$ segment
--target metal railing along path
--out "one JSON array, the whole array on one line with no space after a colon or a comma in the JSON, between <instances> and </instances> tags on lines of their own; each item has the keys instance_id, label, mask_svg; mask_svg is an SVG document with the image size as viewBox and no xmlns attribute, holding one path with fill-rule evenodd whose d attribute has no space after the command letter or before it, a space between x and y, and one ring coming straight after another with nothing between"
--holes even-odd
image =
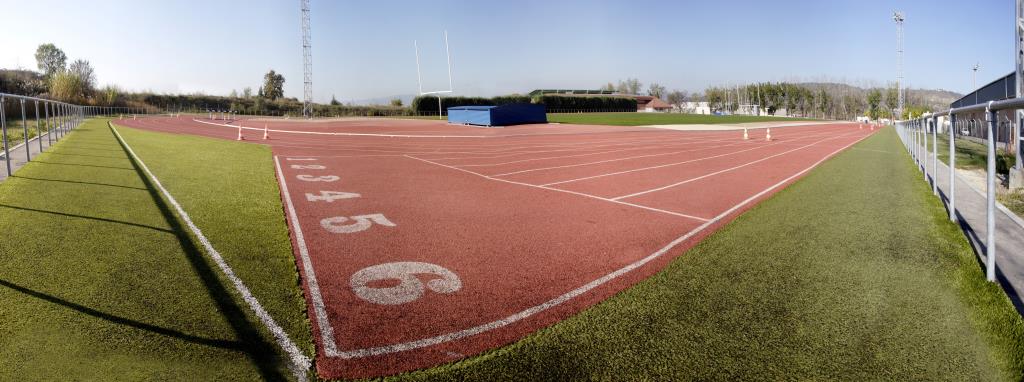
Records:
<instances>
[{"instance_id":1,"label":"metal railing along path","mask_svg":"<svg viewBox=\"0 0 1024 382\"><path fill-rule=\"evenodd\" d=\"M897 122L896 129L905 147L912 157L915 163L924 174L925 180L928 181L930 172L933 193L939 194L936 176L938 169L938 131L940 126L937 119L948 116L949 124L948 132L949 146L948 178L949 182L948 208L950 220L958 223L956 203L956 177L955 173L956 161L956 138L958 127L965 128L976 125L974 120L958 121L958 115L984 111L985 118L987 155L986 172L986 235L984 243L986 276L989 281L996 281L997 245L995 238L996 204L996 152L997 138L995 134L998 111L1024 108L1024 97L1004 100L953 108L946 111L926 114L918 118ZM928 164L929 151L928 143L930 139L932 159ZM1021 161L1018 148L1017 163Z\"/></svg>"},{"instance_id":2,"label":"metal railing along path","mask_svg":"<svg viewBox=\"0 0 1024 382\"><path fill-rule=\"evenodd\" d=\"M6 169L6 176L11 176L14 170L11 161L11 151L24 148L27 161L31 161L32 157L30 145L30 141L37 140L39 145L39 152L43 151L42 138L44 134L50 144L59 139L81 124L85 117L85 107L63 102L40 98L3 93L0 93L0 134L2 138L3 149L2 156L4 160ZM10 128L17 128L18 116L9 115L7 108L9 102L13 102L15 111L20 112L20 118L23 142L12 147L9 132ZM36 136L30 138L29 129L29 118L27 110L34 110L33 123ZM27 103L33 105L30 109L25 108Z\"/></svg>"}]
</instances>

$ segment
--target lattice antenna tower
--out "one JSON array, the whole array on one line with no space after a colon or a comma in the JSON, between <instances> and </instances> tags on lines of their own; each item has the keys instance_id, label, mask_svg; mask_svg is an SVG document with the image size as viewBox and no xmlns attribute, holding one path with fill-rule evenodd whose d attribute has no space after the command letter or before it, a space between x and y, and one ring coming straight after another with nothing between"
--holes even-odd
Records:
<instances>
[{"instance_id":1,"label":"lattice antenna tower","mask_svg":"<svg viewBox=\"0 0 1024 382\"><path fill-rule=\"evenodd\" d=\"M904 14L900 11L894 11L893 19L897 26L897 79L896 84L898 95L898 100L897 113L901 117L904 109L905 95L903 88L903 71L904 37L903 26L905 19Z\"/></svg>"},{"instance_id":2,"label":"lattice antenna tower","mask_svg":"<svg viewBox=\"0 0 1024 382\"><path fill-rule=\"evenodd\" d=\"M301 24L302 30L303 59L304 77L304 91L303 116L307 118L312 117L312 69L311 46L310 15L310 6L309 0L300 0L302 20Z\"/></svg>"}]
</instances>

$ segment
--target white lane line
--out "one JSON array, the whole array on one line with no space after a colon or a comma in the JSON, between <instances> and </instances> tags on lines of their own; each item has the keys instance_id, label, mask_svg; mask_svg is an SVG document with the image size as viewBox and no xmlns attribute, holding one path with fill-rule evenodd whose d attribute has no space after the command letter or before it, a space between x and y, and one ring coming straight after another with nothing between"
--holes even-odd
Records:
<instances>
[{"instance_id":1,"label":"white lane line","mask_svg":"<svg viewBox=\"0 0 1024 382\"><path fill-rule=\"evenodd\" d=\"M133 158L176 211L203 246L208 254L215 262L220 270L231 282L236 291L240 294L249 307L273 335L278 345L288 354L291 361L289 367L298 380L305 380L306 372L311 366L311 360L299 350L295 344L264 308L243 282L209 241L183 208L150 170L119 133L112 123L108 122L108 125Z\"/></svg>"},{"instance_id":2,"label":"white lane line","mask_svg":"<svg viewBox=\"0 0 1024 382\"><path fill-rule=\"evenodd\" d=\"M857 141L837 150L805 169L779 182L744 200L692 230L675 239L654 253L603 276L595 280L538 305L526 309L498 320L459 331L413 341L343 352L342 358L357 358L394 353L432 346L471 336L504 327L527 318L536 314L555 307L643 266L667 253L673 248L691 238L746 205L814 168L837 153L865 138L863 137Z\"/></svg>"},{"instance_id":3,"label":"white lane line","mask_svg":"<svg viewBox=\"0 0 1024 382\"><path fill-rule=\"evenodd\" d=\"M768 147L779 145L791 142L785 141L777 141L766 145L762 145L747 149L711 156L698 158L690 160L665 164L640 168L620 171L572 179L548 183L540 186L551 186L555 185L605 177L635 172L650 170L674 166L733 155ZM814 138L821 136L830 134L815 134ZM796 139L806 139L809 137L804 137Z\"/></svg>"},{"instance_id":4,"label":"white lane line","mask_svg":"<svg viewBox=\"0 0 1024 382\"><path fill-rule=\"evenodd\" d=\"M675 151L666 153L650 154L620 158L575 164L547 167L530 169L492 175L493 176L498 177L532 172L566 168L585 166L606 163L635 159L651 157L680 154L688 152L708 150L742 145L748 143L733 143L714 146Z\"/></svg>"},{"instance_id":5,"label":"white lane line","mask_svg":"<svg viewBox=\"0 0 1024 382\"><path fill-rule=\"evenodd\" d=\"M287 184L278 156L274 156L275 164L283 193L285 197L288 214L291 221L292 230L295 236L298 247L307 285L313 304L314 313L321 335L324 351L327 356L338 356L339 352L334 338L333 329L328 319L326 309L304 237L301 227Z\"/></svg>"},{"instance_id":6,"label":"white lane line","mask_svg":"<svg viewBox=\"0 0 1024 382\"><path fill-rule=\"evenodd\" d=\"M486 138L489 136L475 135L419 135L397 134L383 134L361 133L325 132L268 129L268 132L296 134L322 135L341 136L358 136L381 137L404 138ZM237 125L222 124L193 119L192 121L204 124L239 129ZM248 130L265 131L261 128L249 127L242 127L242 129Z\"/></svg>"},{"instance_id":7,"label":"white lane line","mask_svg":"<svg viewBox=\"0 0 1024 382\"><path fill-rule=\"evenodd\" d=\"M777 157L807 148L829 140L843 138L853 134L854 133L850 133L839 136L820 140L813 143L780 153L765 157L760 159L736 166L700 176L688 179L664 186L651 189L626 195L610 198L612 200L619 200L664 190L688 183L714 176L724 173L732 171L758 163Z\"/></svg>"},{"instance_id":8,"label":"white lane line","mask_svg":"<svg viewBox=\"0 0 1024 382\"><path fill-rule=\"evenodd\" d=\"M723 139L707 140L681 142L677 141L673 141L673 143L657 144L652 143L663 142L663 140L646 142L649 145L600 152L570 155L566 155L536 158L527 159L491 164L477 164L455 165L459 167L490 167L527 162L554 159L560 159L595 155L608 154L617 152L641 150L662 149L670 149L678 147L684 147L688 145L710 143L716 143L724 141L735 141L735 139L727 138ZM666 155L671 153L664 154L652 154L655 155ZM507 174L500 174L495 176L509 175Z\"/></svg>"},{"instance_id":9,"label":"white lane line","mask_svg":"<svg viewBox=\"0 0 1024 382\"><path fill-rule=\"evenodd\" d=\"M701 221L707 221L707 219L699 217L661 209L625 202L613 200L593 195L573 191L542 186L526 183L497 178L452 166L408 155L405 156L409 158L458 171L475 175L490 180L552 191L566 193L595 199L607 202L624 205L647 210L671 215Z\"/></svg>"}]
</instances>

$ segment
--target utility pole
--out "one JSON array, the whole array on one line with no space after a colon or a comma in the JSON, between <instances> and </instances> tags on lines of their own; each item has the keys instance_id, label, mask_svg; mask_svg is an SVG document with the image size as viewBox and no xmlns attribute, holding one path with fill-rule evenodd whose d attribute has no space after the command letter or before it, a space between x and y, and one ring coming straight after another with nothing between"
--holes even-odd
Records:
<instances>
[{"instance_id":1,"label":"utility pole","mask_svg":"<svg viewBox=\"0 0 1024 382\"><path fill-rule=\"evenodd\" d=\"M303 116L307 118L312 118L312 70L311 47L310 14L310 9L309 0L300 0L301 12L302 17L301 19L303 56L304 80L304 91Z\"/></svg>"},{"instance_id":2,"label":"utility pole","mask_svg":"<svg viewBox=\"0 0 1024 382\"><path fill-rule=\"evenodd\" d=\"M903 55L904 51L903 46L904 38L903 25L905 18L902 12L898 11L894 11L893 18L897 26L897 79L896 84L898 95L897 115L902 116L905 101L903 89ZM892 120L896 120L896 115Z\"/></svg>"}]
</instances>

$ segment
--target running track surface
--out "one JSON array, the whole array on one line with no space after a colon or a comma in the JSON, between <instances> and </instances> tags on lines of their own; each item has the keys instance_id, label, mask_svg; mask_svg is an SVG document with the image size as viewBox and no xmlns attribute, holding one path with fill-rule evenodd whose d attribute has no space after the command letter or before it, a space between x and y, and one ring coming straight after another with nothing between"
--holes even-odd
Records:
<instances>
[{"instance_id":1,"label":"running track surface","mask_svg":"<svg viewBox=\"0 0 1024 382\"><path fill-rule=\"evenodd\" d=\"M707 132L576 125L529 125L493 129L453 126L434 121L379 120L320 123L234 121L228 127L221 121L169 117L116 121L121 125L159 131L235 139L241 122L248 143L269 144L274 152L280 186L317 343L317 369L322 378L380 376L442 364L505 345L570 316L650 276L719 227L793 181L824 160L875 132L853 123L773 128L771 141L765 141L765 130L750 130L751 140L742 140L742 131ZM261 140L265 123L272 139Z\"/></svg>"}]
</instances>

